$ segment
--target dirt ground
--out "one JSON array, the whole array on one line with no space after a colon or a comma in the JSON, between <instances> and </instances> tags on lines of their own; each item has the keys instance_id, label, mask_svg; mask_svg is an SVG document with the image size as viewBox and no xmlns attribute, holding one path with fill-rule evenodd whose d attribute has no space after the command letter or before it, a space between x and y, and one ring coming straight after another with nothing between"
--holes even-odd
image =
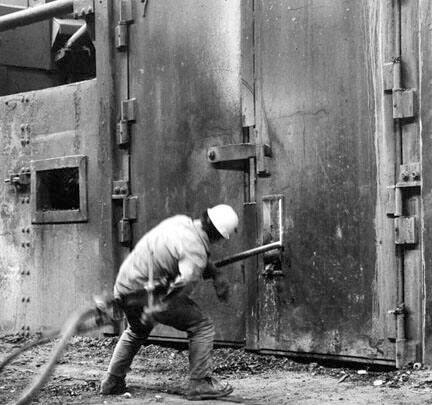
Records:
<instances>
[{"instance_id":1,"label":"dirt ground","mask_svg":"<svg viewBox=\"0 0 432 405\"><path fill-rule=\"evenodd\" d=\"M262 356L239 349L215 349L214 356L215 373L218 378L229 381L236 390L227 400L191 402L195 404L226 404L230 403L257 404L326 404L331 403L348 404L432 404L432 372L426 368L415 370L411 367L404 370L375 371L368 369L331 368L315 363L298 363L284 357ZM142 348L137 356L127 380L128 394L117 396L102 396L98 394L99 382L105 372L117 338L103 338L75 337L57 366L53 375L33 403L44 404L183 404L190 402L183 397L188 367L187 350L180 350L152 345ZM0 404L13 403L22 391L41 370L53 347L54 341L26 352L5 368L0 375ZM0 340L0 359L24 343L15 336L2 336Z\"/></svg>"}]
</instances>

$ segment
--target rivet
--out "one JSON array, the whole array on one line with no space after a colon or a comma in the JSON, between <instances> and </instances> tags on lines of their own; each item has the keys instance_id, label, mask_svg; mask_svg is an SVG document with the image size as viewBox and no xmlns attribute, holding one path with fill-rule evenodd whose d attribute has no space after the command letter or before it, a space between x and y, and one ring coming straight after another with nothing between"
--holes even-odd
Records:
<instances>
[{"instance_id":1,"label":"rivet","mask_svg":"<svg viewBox=\"0 0 432 405\"><path fill-rule=\"evenodd\" d=\"M22 297L22 300L20 301L25 302L25 297ZM24 327L23 328L24 330Z\"/></svg>"},{"instance_id":2,"label":"rivet","mask_svg":"<svg viewBox=\"0 0 432 405\"><path fill-rule=\"evenodd\" d=\"M26 199L26 203L30 203L30 197L27 197Z\"/></svg>"},{"instance_id":3,"label":"rivet","mask_svg":"<svg viewBox=\"0 0 432 405\"><path fill-rule=\"evenodd\" d=\"M30 297L27 297L27 300L25 301L30 302ZM29 329L29 327L26 328Z\"/></svg>"},{"instance_id":4,"label":"rivet","mask_svg":"<svg viewBox=\"0 0 432 405\"><path fill-rule=\"evenodd\" d=\"M24 132L25 130L25 126L26 125L22 124L20 126L21 131Z\"/></svg>"},{"instance_id":5,"label":"rivet","mask_svg":"<svg viewBox=\"0 0 432 405\"><path fill-rule=\"evenodd\" d=\"M23 204L25 203L25 199L23 197L21 200L22 205Z\"/></svg>"},{"instance_id":6,"label":"rivet","mask_svg":"<svg viewBox=\"0 0 432 405\"><path fill-rule=\"evenodd\" d=\"M121 193L120 192L120 187L116 186L114 189L114 193L117 194Z\"/></svg>"},{"instance_id":7,"label":"rivet","mask_svg":"<svg viewBox=\"0 0 432 405\"><path fill-rule=\"evenodd\" d=\"M27 228L26 231L28 233L30 233L30 228Z\"/></svg>"},{"instance_id":8,"label":"rivet","mask_svg":"<svg viewBox=\"0 0 432 405\"><path fill-rule=\"evenodd\" d=\"M28 247L30 247L30 242L27 242L26 245Z\"/></svg>"},{"instance_id":9,"label":"rivet","mask_svg":"<svg viewBox=\"0 0 432 405\"><path fill-rule=\"evenodd\" d=\"M28 327L25 329L30 330L30 326L26 326Z\"/></svg>"},{"instance_id":10,"label":"rivet","mask_svg":"<svg viewBox=\"0 0 432 405\"><path fill-rule=\"evenodd\" d=\"M30 275L30 271L27 271L27 275L29 276Z\"/></svg>"},{"instance_id":11,"label":"rivet","mask_svg":"<svg viewBox=\"0 0 432 405\"><path fill-rule=\"evenodd\" d=\"M120 190L122 194L125 194L127 191L127 187L123 186Z\"/></svg>"},{"instance_id":12,"label":"rivet","mask_svg":"<svg viewBox=\"0 0 432 405\"><path fill-rule=\"evenodd\" d=\"M409 173L405 171L401 173L401 176L404 181L405 181L409 180Z\"/></svg>"},{"instance_id":13,"label":"rivet","mask_svg":"<svg viewBox=\"0 0 432 405\"><path fill-rule=\"evenodd\" d=\"M25 247L25 243L23 241L21 244L21 247Z\"/></svg>"},{"instance_id":14,"label":"rivet","mask_svg":"<svg viewBox=\"0 0 432 405\"><path fill-rule=\"evenodd\" d=\"M24 330L25 330L25 326L22 326L21 329Z\"/></svg>"},{"instance_id":15,"label":"rivet","mask_svg":"<svg viewBox=\"0 0 432 405\"><path fill-rule=\"evenodd\" d=\"M24 233L25 232L25 228L22 228L22 232Z\"/></svg>"},{"instance_id":16,"label":"rivet","mask_svg":"<svg viewBox=\"0 0 432 405\"><path fill-rule=\"evenodd\" d=\"M210 160L214 160L216 158L216 154L215 151L211 150L213 151L209 151L208 156L208 157Z\"/></svg>"}]
</instances>

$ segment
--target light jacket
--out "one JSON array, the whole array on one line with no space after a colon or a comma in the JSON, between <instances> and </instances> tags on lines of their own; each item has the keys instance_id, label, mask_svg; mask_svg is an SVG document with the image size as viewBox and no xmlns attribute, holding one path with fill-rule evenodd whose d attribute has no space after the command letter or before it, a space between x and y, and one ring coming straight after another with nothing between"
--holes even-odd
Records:
<instances>
[{"instance_id":1,"label":"light jacket","mask_svg":"<svg viewBox=\"0 0 432 405\"><path fill-rule=\"evenodd\" d=\"M148 280L149 269L152 268L154 280L158 280L169 283L174 281L177 286L189 286L202 279L202 273L207 266L209 254L209 239L199 220L195 220L183 215L177 215L163 221L143 236L121 266L114 287L114 295L120 296L142 290L145 286Z\"/></svg>"}]
</instances>

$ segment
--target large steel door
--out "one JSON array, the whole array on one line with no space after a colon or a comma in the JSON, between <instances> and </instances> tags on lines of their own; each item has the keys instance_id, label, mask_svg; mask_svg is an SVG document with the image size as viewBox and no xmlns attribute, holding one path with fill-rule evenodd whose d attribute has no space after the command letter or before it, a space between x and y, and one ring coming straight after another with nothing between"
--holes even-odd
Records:
<instances>
[{"instance_id":1,"label":"large steel door","mask_svg":"<svg viewBox=\"0 0 432 405\"><path fill-rule=\"evenodd\" d=\"M32 92L2 97L0 104L1 158L0 175L9 182L0 184L1 210L0 233L0 290L2 304L0 310L0 328L9 331L31 333L42 329L60 327L71 312L89 305L93 295L112 288L113 274L111 269L106 263L111 261L104 251L110 245L111 219L105 208L111 199L110 178L101 176L98 159L101 140L99 136L98 103L96 79L75 84Z\"/></svg>"},{"instance_id":2,"label":"large steel door","mask_svg":"<svg viewBox=\"0 0 432 405\"><path fill-rule=\"evenodd\" d=\"M217 170L207 161L207 151L210 146L241 143L242 131L240 96L240 0L224 1L165 0L148 3L144 18L143 4L138 1L134 4L133 22L129 26L129 80L128 97L136 99L136 120L131 125L131 193L138 197L138 212L133 232L134 243L149 229L168 216L180 213L198 217L206 207L220 203L232 204L237 211L243 225L244 177L243 171ZM246 298L245 278L247 270L241 263L225 269L233 285L233 296L227 305L218 302L210 282L202 284L197 294L199 303L210 313L216 323L217 339L227 342L243 342L245 337L244 317ZM251 246L255 239L241 226L240 232L231 240L215 247L211 257L215 259ZM153 336L173 338L184 336L173 330L157 328Z\"/></svg>"},{"instance_id":3,"label":"large steel door","mask_svg":"<svg viewBox=\"0 0 432 405\"><path fill-rule=\"evenodd\" d=\"M376 69L381 68L374 50L379 42L376 30L378 5L372 2L322 0L310 1L286 1L260 0L255 2L256 92L257 127L266 134L273 150L270 166L271 177L259 180L259 211L263 211L262 198L268 195L283 195L284 204L285 246L282 265L283 275L259 275L256 326L258 337L253 347L260 349L367 359L386 362L395 360L395 317L388 313L396 306L396 257L393 236L393 219L386 216L387 187L394 183L393 133L387 136L380 121L383 114L381 102L384 92ZM410 308L415 312L421 308Z\"/></svg>"}]
</instances>

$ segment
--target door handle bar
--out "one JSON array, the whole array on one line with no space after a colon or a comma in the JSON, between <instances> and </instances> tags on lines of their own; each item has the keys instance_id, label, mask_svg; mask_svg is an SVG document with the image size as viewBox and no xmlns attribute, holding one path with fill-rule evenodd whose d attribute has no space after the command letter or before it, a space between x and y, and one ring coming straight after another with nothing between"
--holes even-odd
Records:
<instances>
[{"instance_id":1,"label":"door handle bar","mask_svg":"<svg viewBox=\"0 0 432 405\"><path fill-rule=\"evenodd\" d=\"M226 266L235 262L240 261L259 254L269 251L278 249L283 251L283 235L284 231L283 226L282 203L282 199L279 199L278 214L279 236L279 240L275 242L270 243L247 250L238 253L215 262L215 266L219 268Z\"/></svg>"},{"instance_id":2,"label":"door handle bar","mask_svg":"<svg viewBox=\"0 0 432 405\"><path fill-rule=\"evenodd\" d=\"M278 241L261 246L257 247L247 250L241 252L225 258L215 262L215 266L219 268L226 266L235 262L240 261L259 254L272 250L278 249L282 250L282 245L281 241Z\"/></svg>"}]
</instances>

